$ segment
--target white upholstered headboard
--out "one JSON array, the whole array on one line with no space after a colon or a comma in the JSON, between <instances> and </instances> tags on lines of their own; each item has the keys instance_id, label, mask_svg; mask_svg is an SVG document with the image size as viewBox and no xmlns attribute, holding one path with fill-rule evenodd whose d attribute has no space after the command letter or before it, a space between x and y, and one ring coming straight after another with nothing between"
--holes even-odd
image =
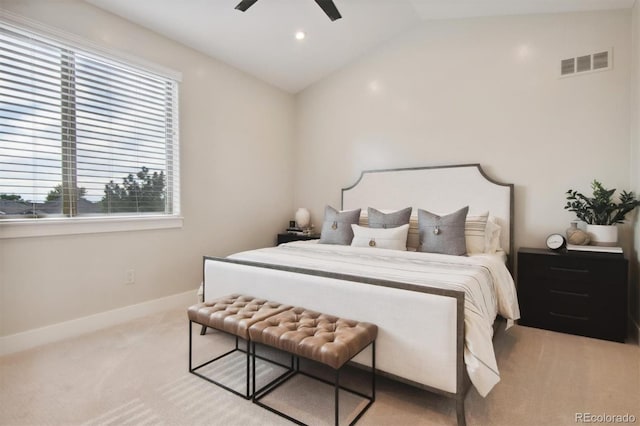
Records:
<instances>
[{"instance_id":1,"label":"white upholstered headboard","mask_svg":"<svg viewBox=\"0 0 640 426\"><path fill-rule=\"evenodd\" d=\"M416 214L418 207L438 214L447 214L468 205L470 215L482 213L488 211L497 221L501 228L501 246L509 256L509 264L513 263L513 185L494 181L485 174L479 164L456 165L363 171L357 182L350 187L342 189L342 209L347 210L361 208L364 212L369 206L382 210L396 210L411 206Z\"/></svg>"}]
</instances>

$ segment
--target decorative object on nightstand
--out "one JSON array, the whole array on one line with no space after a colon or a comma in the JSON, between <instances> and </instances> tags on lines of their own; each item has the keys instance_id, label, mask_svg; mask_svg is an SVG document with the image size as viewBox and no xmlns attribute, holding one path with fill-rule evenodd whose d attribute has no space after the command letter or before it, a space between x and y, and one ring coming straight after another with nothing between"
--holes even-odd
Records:
<instances>
[{"instance_id":1,"label":"decorative object on nightstand","mask_svg":"<svg viewBox=\"0 0 640 426\"><path fill-rule=\"evenodd\" d=\"M531 248L520 248L518 252L518 296L521 313L520 325L609 340L622 342L626 339L627 323L628 262L623 254L583 251L570 251L562 252Z\"/></svg>"},{"instance_id":2,"label":"decorative object on nightstand","mask_svg":"<svg viewBox=\"0 0 640 426\"><path fill-rule=\"evenodd\" d=\"M304 208L298 208L296 212L295 211L295 216L296 226L300 228L305 229L309 228L310 222L310 213L308 209Z\"/></svg>"},{"instance_id":3,"label":"decorative object on nightstand","mask_svg":"<svg viewBox=\"0 0 640 426\"><path fill-rule=\"evenodd\" d=\"M590 238L587 232L577 227L577 222L574 221L566 231L566 238L568 244L577 245L585 245L589 244Z\"/></svg>"},{"instance_id":4,"label":"decorative object on nightstand","mask_svg":"<svg viewBox=\"0 0 640 426\"><path fill-rule=\"evenodd\" d=\"M618 239L618 229L615 224L609 225L601 225L587 224L587 233L589 234L592 244L598 246L616 246Z\"/></svg>"},{"instance_id":5,"label":"decorative object on nightstand","mask_svg":"<svg viewBox=\"0 0 640 426\"><path fill-rule=\"evenodd\" d=\"M626 215L640 205L640 200L636 199L633 192L621 191L618 203L614 202L613 199L616 189L605 189L599 181L594 180L591 185L593 192L593 197L588 197L575 190L570 189L566 192L567 198L567 203L564 208L576 213L577 218L587 223L587 232L593 245L616 246L618 237L617 223L622 223Z\"/></svg>"},{"instance_id":6,"label":"decorative object on nightstand","mask_svg":"<svg viewBox=\"0 0 640 426\"><path fill-rule=\"evenodd\" d=\"M552 234L550 234L546 239L546 244L548 248L555 251L564 249L566 246L567 241L566 241L565 237L560 234L556 233Z\"/></svg>"}]
</instances>

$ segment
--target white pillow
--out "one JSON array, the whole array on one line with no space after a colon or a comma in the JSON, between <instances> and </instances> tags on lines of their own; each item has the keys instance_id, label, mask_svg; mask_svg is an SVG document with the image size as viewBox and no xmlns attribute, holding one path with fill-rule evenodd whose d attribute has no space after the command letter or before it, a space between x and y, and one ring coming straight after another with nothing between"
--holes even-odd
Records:
<instances>
[{"instance_id":1,"label":"white pillow","mask_svg":"<svg viewBox=\"0 0 640 426\"><path fill-rule=\"evenodd\" d=\"M486 230L489 212L486 212L479 215L468 215L465 222L465 239L468 254L477 254L486 252L487 241L486 234Z\"/></svg>"},{"instance_id":2,"label":"white pillow","mask_svg":"<svg viewBox=\"0 0 640 426\"><path fill-rule=\"evenodd\" d=\"M369 228L353 224L351 225L354 235L350 246L359 247L367 247L400 250L406 251L407 236L409 225L407 224L394 228Z\"/></svg>"}]
</instances>

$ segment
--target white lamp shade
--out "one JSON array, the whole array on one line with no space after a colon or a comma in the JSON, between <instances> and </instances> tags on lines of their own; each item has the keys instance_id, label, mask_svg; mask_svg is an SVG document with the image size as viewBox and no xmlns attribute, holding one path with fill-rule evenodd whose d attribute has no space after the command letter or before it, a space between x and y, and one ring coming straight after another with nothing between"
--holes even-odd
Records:
<instances>
[{"instance_id":1,"label":"white lamp shade","mask_svg":"<svg viewBox=\"0 0 640 426\"><path fill-rule=\"evenodd\" d=\"M299 228L308 228L310 224L310 212L305 208L298 208L295 214L295 218L296 224Z\"/></svg>"}]
</instances>

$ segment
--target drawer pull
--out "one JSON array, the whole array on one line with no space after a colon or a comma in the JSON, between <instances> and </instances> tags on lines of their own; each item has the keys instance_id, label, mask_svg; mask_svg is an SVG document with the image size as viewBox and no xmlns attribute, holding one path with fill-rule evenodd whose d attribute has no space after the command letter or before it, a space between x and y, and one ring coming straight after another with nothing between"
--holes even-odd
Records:
<instances>
[{"instance_id":1,"label":"drawer pull","mask_svg":"<svg viewBox=\"0 0 640 426\"><path fill-rule=\"evenodd\" d=\"M581 293L566 291L560 290L556 290L550 289L549 292L552 293L556 294L572 296L583 297L589 297L589 294L587 293Z\"/></svg>"},{"instance_id":2,"label":"drawer pull","mask_svg":"<svg viewBox=\"0 0 640 426\"><path fill-rule=\"evenodd\" d=\"M550 315L553 316L571 319L583 321L587 321L589 318L587 317L570 315L568 314L562 314L553 312L549 312Z\"/></svg>"},{"instance_id":3,"label":"drawer pull","mask_svg":"<svg viewBox=\"0 0 640 426\"><path fill-rule=\"evenodd\" d=\"M587 269L579 269L560 267L556 267L552 266L548 268L553 271L571 272L578 273L589 273L589 270Z\"/></svg>"}]
</instances>

